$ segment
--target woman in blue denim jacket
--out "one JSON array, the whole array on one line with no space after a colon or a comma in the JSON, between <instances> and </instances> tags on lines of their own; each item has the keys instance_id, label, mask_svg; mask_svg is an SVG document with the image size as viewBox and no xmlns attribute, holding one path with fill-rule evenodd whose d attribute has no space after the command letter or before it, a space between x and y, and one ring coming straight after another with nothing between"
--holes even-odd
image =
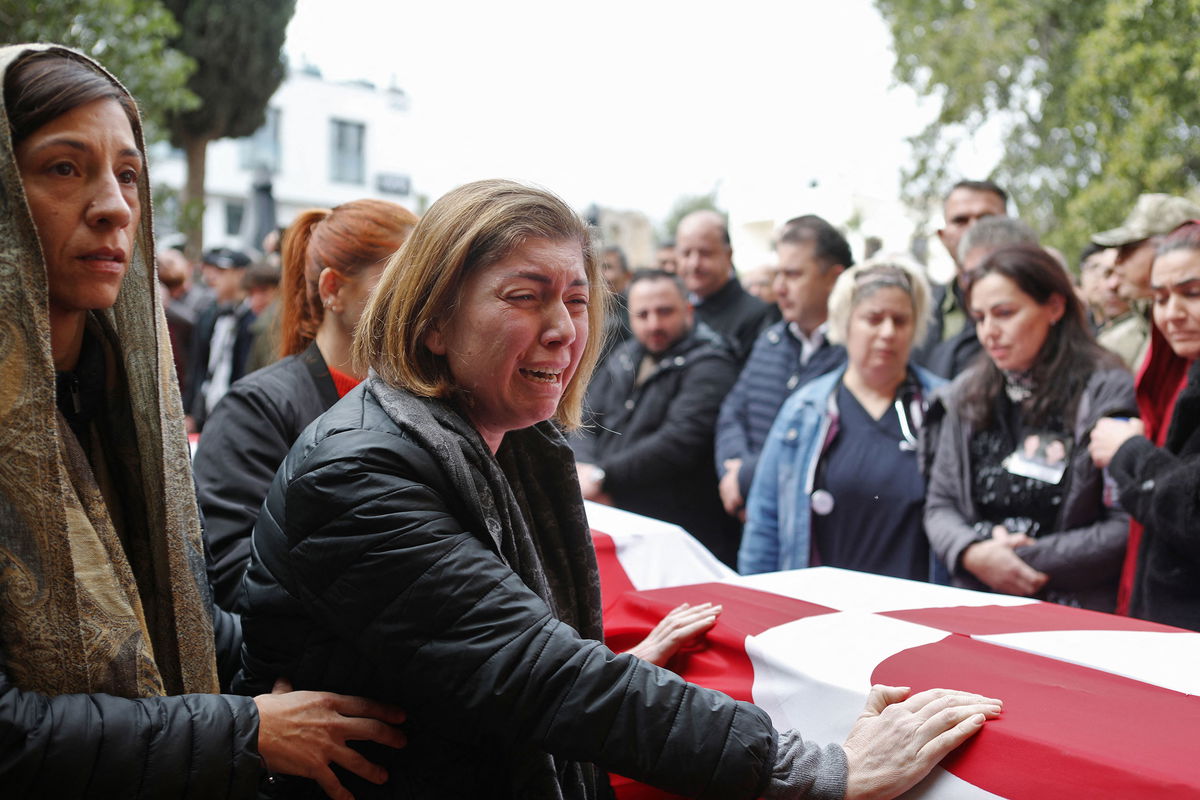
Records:
<instances>
[{"instance_id":1,"label":"woman in blue denim jacket","mask_svg":"<svg viewBox=\"0 0 1200 800\"><path fill-rule=\"evenodd\" d=\"M928 547L922 524L924 485L917 463L916 436L922 421L925 397L944 380L908 362L912 343L923 338L929 306L929 287L919 267L904 257L879 257L844 272L830 296L830 340L845 343L849 359L845 367L810 381L788 399L773 424L747 502L748 515L739 555L739 571L745 574L826 565L922 580L942 576Z\"/></svg>"}]
</instances>

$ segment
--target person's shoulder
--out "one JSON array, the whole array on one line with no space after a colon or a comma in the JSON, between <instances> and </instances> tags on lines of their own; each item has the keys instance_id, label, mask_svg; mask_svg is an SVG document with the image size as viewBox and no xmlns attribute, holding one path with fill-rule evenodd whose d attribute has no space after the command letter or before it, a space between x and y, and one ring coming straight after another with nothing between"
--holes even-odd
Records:
<instances>
[{"instance_id":1,"label":"person's shoulder","mask_svg":"<svg viewBox=\"0 0 1200 800\"><path fill-rule=\"evenodd\" d=\"M754 359L756 352L761 356L768 352L773 352L789 346L795 339L788 330L788 322L783 319L770 325L761 332L756 339L749 358Z\"/></svg>"},{"instance_id":2,"label":"person's shoulder","mask_svg":"<svg viewBox=\"0 0 1200 800\"><path fill-rule=\"evenodd\" d=\"M307 375L307 369L297 355L290 355L271 363L240 378L231 385L230 391L238 390L247 391L270 389L295 382L298 376Z\"/></svg>"},{"instance_id":3,"label":"person's shoulder","mask_svg":"<svg viewBox=\"0 0 1200 800\"><path fill-rule=\"evenodd\" d=\"M691 334L682 341L678 351L685 361L678 362L680 366L693 363L702 359L716 359L736 363L736 357L728 340L715 330L702 321L697 321L696 325Z\"/></svg>"},{"instance_id":4,"label":"person's shoulder","mask_svg":"<svg viewBox=\"0 0 1200 800\"><path fill-rule=\"evenodd\" d=\"M839 369L819 376L806 383L786 398L776 416L772 426L773 430L795 429L798 433L805 428L805 421L812 425L825 414L830 396L836 389L845 371ZM792 438L793 434L788 434L786 438Z\"/></svg>"},{"instance_id":5,"label":"person's shoulder","mask_svg":"<svg viewBox=\"0 0 1200 800\"><path fill-rule=\"evenodd\" d=\"M1103 344L1114 342L1119 342L1130 337L1143 337L1149 334L1150 324L1146 318L1138 312L1131 310L1103 326L1097 334L1097 339Z\"/></svg>"},{"instance_id":6,"label":"person's shoulder","mask_svg":"<svg viewBox=\"0 0 1200 800\"><path fill-rule=\"evenodd\" d=\"M988 367L988 363L976 362L962 371L951 380L940 385L933 390L931 397L951 407L955 406L967 390L968 387L982 379L984 373Z\"/></svg>"},{"instance_id":7,"label":"person's shoulder","mask_svg":"<svg viewBox=\"0 0 1200 800\"><path fill-rule=\"evenodd\" d=\"M759 298L745 290L739 283L737 287L737 292L732 304L743 324L754 323L759 325L769 313L771 306Z\"/></svg>"},{"instance_id":8,"label":"person's shoulder","mask_svg":"<svg viewBox=\"0 0 1200 800\"><path fill-rule=\"evenodd\" d=\"M1092 391L1126 391L1133 392L1135 383L1133 374L1123 363L1119 363L1114 356L1112 360L1104 359L1098 361L1092 371L1087 382L1088 389Z\"/></svg>"},{"instance_id":9,"label":"person's shoulder","mask_svg":"<svg viewBox=\"0 0 1200 800\"><path fill-rule=\"evenodd\" d=\"M784 405L785 408L797 408L803 406L812 406L824 403L840 382L845 372L845 368L838 368L815 377L804 383L789 396Z\"/></svg>"},{"instance_id":10,"label":"person's shoulder","mask_svg":"<svg viewBox=\"0 0 1200 800\"><path fill-rule=\"evenodd\" d=\"M946 379L917 364L911 364L911 368L916 376L924 392L929 393L937 390L949 383Z\"/></svg>"},{"instance_id":11,"label":"person's shoulder","mask_svg":"<svg viewBox=\"0 0 1200 800\"><path fill-rule=\"evenodd\" d=\"M430 468L437 462L434 454L430 453L389 416L372 393L366 391L365 383L354 388L311 424L293 446L292 456L300 459L297 470L308 473L325 469L344 473L348 471L369 471L413 475L432 474Z\"/></svg>"}]
</instances>

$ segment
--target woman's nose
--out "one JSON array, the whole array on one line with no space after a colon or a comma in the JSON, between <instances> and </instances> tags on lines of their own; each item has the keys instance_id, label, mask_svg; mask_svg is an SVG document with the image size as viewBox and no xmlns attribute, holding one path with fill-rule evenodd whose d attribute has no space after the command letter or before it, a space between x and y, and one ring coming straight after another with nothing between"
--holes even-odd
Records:
<instances>
[{"instance_id":1,"label":"woman's nose","mask_svg":"<svg viewBox=\"0 0 1200 800\"><path fill-rule=\"evenodd\" d=\"M117 228L123 228L129 225L133 216L133 211L123 189L123 186L114 175L106 175L97 179L94 196L87 209L87 220L90 225L107 224Z\"/></svg>"},{"instance_id":2,"label":"woman's nose","mask_svg":"<svg viewBox=\"0 0 1200 800\"><path fill-rule=\"evenodd\" d=\"M575 340L575 330L570 309L565 302L557 301L548 305L544 319L541 339L542 343L547 345L554 344L569 345Z\"/></svg>"},{"instance_id":3,"label":"woman's nose","mask_svg":"<svg viewBox=\"0 0 1200 800\"><path fill-rule=\"evenodd\" d=\"M1185 310L1184 303L1176 294L1172 293L1167 296L1164 315L1166 319L1176 319L1185 316Z\"/></svg>"}]
</instances>

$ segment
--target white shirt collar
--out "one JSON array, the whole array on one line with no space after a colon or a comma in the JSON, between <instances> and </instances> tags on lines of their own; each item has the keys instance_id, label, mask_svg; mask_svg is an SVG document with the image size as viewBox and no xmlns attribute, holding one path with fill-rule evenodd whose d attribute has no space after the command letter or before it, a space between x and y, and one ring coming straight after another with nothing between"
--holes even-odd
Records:
<instances>
[{"instance_id":1,"label":"white shirt collar","mask_svg":"<svg viewBox=\"0 0 1200 800\"><path fill-rule=\"evenodd\" d=\"M789 323L789 330L801 344L801 350L800 361L801 365L807 364L815 352L826 342L829 324L827 320L815 328L810 336L806 336L796 322Z\"/></svg>"}]
</instances>

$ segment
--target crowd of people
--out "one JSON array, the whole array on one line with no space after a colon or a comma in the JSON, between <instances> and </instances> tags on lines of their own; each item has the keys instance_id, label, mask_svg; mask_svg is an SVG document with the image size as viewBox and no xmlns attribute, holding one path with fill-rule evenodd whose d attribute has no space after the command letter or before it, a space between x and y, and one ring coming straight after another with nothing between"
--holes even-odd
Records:
<instances>
[{"instance_id":1,"label":"crowd of people","mask_svg":"<svg viewBox=\"0 0 1200 800\"><path fill-rule=\"evenodd\" d=\"M7 334L0 405L7 437L0 494L0 783L30 797L421 797L605 798L608 769L689 797L886 798L902 793L1003 709L1001 701L964 692L875 687L845 743L822 746L775 727L760 708L688 683L667 668L673 654L717 623L719 606L677 607L634 650L618 655L603 646L598 575L583 500L607 503L681 524L721 559L747 573L826 565L1028 596L1200 629L1200 548L1188 527L1200 493L1200 208L1183 198L1145 194L1120 228L1096 233L1073 284L1069 268L1007 211L1008 196L991 181L962 181L947 194L941 238L959 270L949 285L934 287L911 257L877 253L857 264L843 234L816 214L795 217L777 230L774 275L748 291L737 277L727 222L711 210L688 214L648 268L634 270L617 247L602 248L581 218L551 192L504 180L475 181L440 197L421 218L392 203L366 199L301 214L280 237L277 266L225 248L204 253L200 277L178 250L155 252L141 123L133 98L100 65L61 47L33 45L0 48L0 222L9 279L0 299ZM192 461L185 432L202 434Z\"/></svg>"},{"instance_id":2,"label":"crowd of people","mask_svg":"<svg viewBox=\"0 0 1200 800\"><path fill-rule=\"evenodd\" d=\"M1200 465L1190 465L1192 423L1186 413L1197 376L1191 342L1200 329L1191 305L1193 243L1200 230L1200 206L1183 197L1143 194L1120 227L1094 234L1074 275L1058 252L1041 246L1031 226L1008 215L1008 194L994 182L963 180L947 192L940 238L957 267L952 282L930 288L923 267L906 256L877 253L857 266L844 236L815 214L792 218L776 231L771 301L757 301L740 287L725 222L713 212L697 212L679 223L675 271L692 303L666 325L658 308L634 306L634 291L628 291L630 336L594 379L589 395L594 425L574 437L586 497L676 521L743 574L824 565L1032 597L1095 610L1118 611L1196 630L1200 615L1187 594L1200 569L1188 546L1186 515L1196 508ZM698 366L707 391L681 391L691 366L674 351L713 330L724 336L727 356L740 361L734 382ZM714 470L686 477L693 494L686 508L677 508L681 470L664 468L639 479L634 500L624 474L711 450ZM648 378L665 369L678 374L661 402ZM725 519L691 519L709 508L714 479ZM651 270L633 275L661 281L668 273ZM760 330L747 348L747 327ZM690 424L687 440L672 433ZM714 408L717 423L702 431Z\"/></svg>"}]
</instances>

